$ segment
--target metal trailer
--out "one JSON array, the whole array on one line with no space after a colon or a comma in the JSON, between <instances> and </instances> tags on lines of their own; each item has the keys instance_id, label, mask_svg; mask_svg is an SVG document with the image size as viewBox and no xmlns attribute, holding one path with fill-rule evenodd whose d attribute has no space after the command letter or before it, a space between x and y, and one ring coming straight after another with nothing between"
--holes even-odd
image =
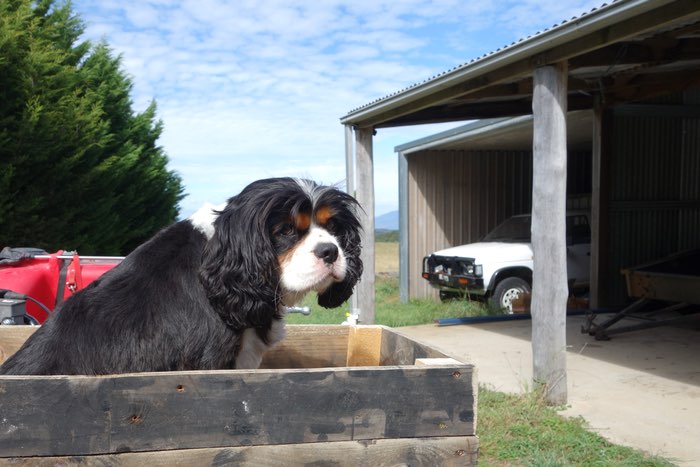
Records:
<instances>
[{"instance_id":1,"label":"metal trailer","mask_svg":"<svg viewBox=\"0 0 700 467\"><path fill-rule=\"evenodd\" d=\"M582 328L582 332L595 336L596 340L607 340L614 334L657 327L670 324L693 317L700 312L700 249L677 253L653 262L622 270L626 283L628 295L638 300L599 324L595 324L596 314L590 314ZM632 318L641 321L633 325L610 327L624 318Z\"/></svg>"}]
</instances>

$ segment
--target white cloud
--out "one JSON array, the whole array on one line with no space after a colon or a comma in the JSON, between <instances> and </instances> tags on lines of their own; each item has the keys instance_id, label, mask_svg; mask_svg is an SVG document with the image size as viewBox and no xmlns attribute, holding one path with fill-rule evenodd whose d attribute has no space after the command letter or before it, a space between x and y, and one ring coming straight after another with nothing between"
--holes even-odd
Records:
<instances>
[{"instance_id":1,"label":"white cloud","mask_svg":"<svg viewBox=\"0 0 700 467\"><path fill-rule=\"evenodd\" d=\"M171 167L182 175L189 197L182 203L183 216L205 201L220 202L257 178L282 175L308 176L332 183L345 180L344 139L339 118L358 107L426 79L598 5L592 0L500 0L489 2L465 2L457 0L326 0L319 2L279 0L144 0L139 2L118 0L73 0L74 9L87 23L86 37L96 42L104 38L117 54L121 54L126 72L133 78L135 110L143 110L155 97L165 130L160 142L171 158ZM426 128L380 130L375 147L375 166L383 181L375 187L378 214L397 207L397 160L392 147L436 131Z\"/></svg>"}]
</instances>

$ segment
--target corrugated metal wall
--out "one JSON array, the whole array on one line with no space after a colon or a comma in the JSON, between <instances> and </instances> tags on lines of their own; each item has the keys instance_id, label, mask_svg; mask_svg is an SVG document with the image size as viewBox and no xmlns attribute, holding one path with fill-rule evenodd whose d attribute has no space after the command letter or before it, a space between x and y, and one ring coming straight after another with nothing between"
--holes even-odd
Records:
<instances>
[{"instance_id":1,"label":"corrugated metal wall","mask_svg":"<svg viewBox=\"0 0 700 467\"><path fill-rule=\"evenodd\" d=\"M620 273L621 269L657 260L678 251L700 247L700 118L679 116L676 112L666 114L661 110L655 115L648 112L638 115L614 115L610 153L610 225L609 270L610 284L602 288L601 303L620 304L627 300L625 284Z\"/></svg>"},{"instance_id":2,"label":"corrugated metal wall","mask_svg":"<svg viewBox=\"0 0 700 467\"><path fill-rule=\"evenodd\" d=\"M409 297L414 298L437 297L437 293L420 276L423 257L431 252L448 247L476 241L501 222L512 215L530 212L532 188L532 151L422 151L407 155L408 167L408 251ZM590 194L590 152L570 154L568 185L570 194Z\"/></svg>"},{"instance_id":3,"label":"corrugated metal wall","mask_svg":"<svg viewBox=\"0 0 700 467\"><path fill-rule=\"evenodd\" d=\"M607 278L600 288L600 304L605 305L621 304L628 300L621 269L656 260L678 251L700 247L700 116L691 108L685 114L679 100L688 104L700 102L700 91L688 91L680 98L676 95L653 102L657 107L638 107L618 112L613 116L609 151L609 252L601 261L606 264ZM420 276L422 257L436 250L475 241L508 216L531 211L531 151L423 151L408 155L408 284L410 298L438 296ZM570 153L568 187L570 200L583 193L581 208L587 206L591 183L590 152Z\"/></svg>"}]
</instances>

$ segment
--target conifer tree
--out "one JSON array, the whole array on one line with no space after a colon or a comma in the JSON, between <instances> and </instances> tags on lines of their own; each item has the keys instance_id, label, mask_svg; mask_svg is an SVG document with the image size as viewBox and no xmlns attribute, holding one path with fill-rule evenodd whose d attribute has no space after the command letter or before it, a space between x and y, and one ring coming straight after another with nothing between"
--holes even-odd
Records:
<instances>
[{"instance_id":1,"label":"conifer tree","mask_svg":"<svg viewBox=\"0 0 700 467\"><path fill-rule=\"evenodd\" d=\"M69 2L57 6L53 0L5 0L0 3L0 246L34 246L52 250L63 248L76 250L83 254L125 254L177 217L177 205L183 196L180 176L167 168L168 157L157 143L163 126L156 118L155 101L142 113L135 113L130 98L132 83L121 68L120 58L114 56L105 42L93 47L88 41L78 41L84 29L81 21L73 14Z\"/></svg>"}]
</instances>

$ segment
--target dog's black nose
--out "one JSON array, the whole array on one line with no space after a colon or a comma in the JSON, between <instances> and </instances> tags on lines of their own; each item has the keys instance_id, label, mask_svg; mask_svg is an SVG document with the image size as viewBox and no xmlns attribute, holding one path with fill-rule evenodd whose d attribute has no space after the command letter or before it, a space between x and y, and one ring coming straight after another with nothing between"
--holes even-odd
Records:
<instances>
[{"instance_id":1,"label":"dog's black nose","mask_svg":"<svg viewBox=\"0 0 700 467\"><path fill-rule=\"evenodd\" d=\"M331 264L337 260L338 256L338 248L335 244L331 243L319 243L314 249L314 253L316 257L323 260L327 264Z\"/></svg>"}]
</instances>

